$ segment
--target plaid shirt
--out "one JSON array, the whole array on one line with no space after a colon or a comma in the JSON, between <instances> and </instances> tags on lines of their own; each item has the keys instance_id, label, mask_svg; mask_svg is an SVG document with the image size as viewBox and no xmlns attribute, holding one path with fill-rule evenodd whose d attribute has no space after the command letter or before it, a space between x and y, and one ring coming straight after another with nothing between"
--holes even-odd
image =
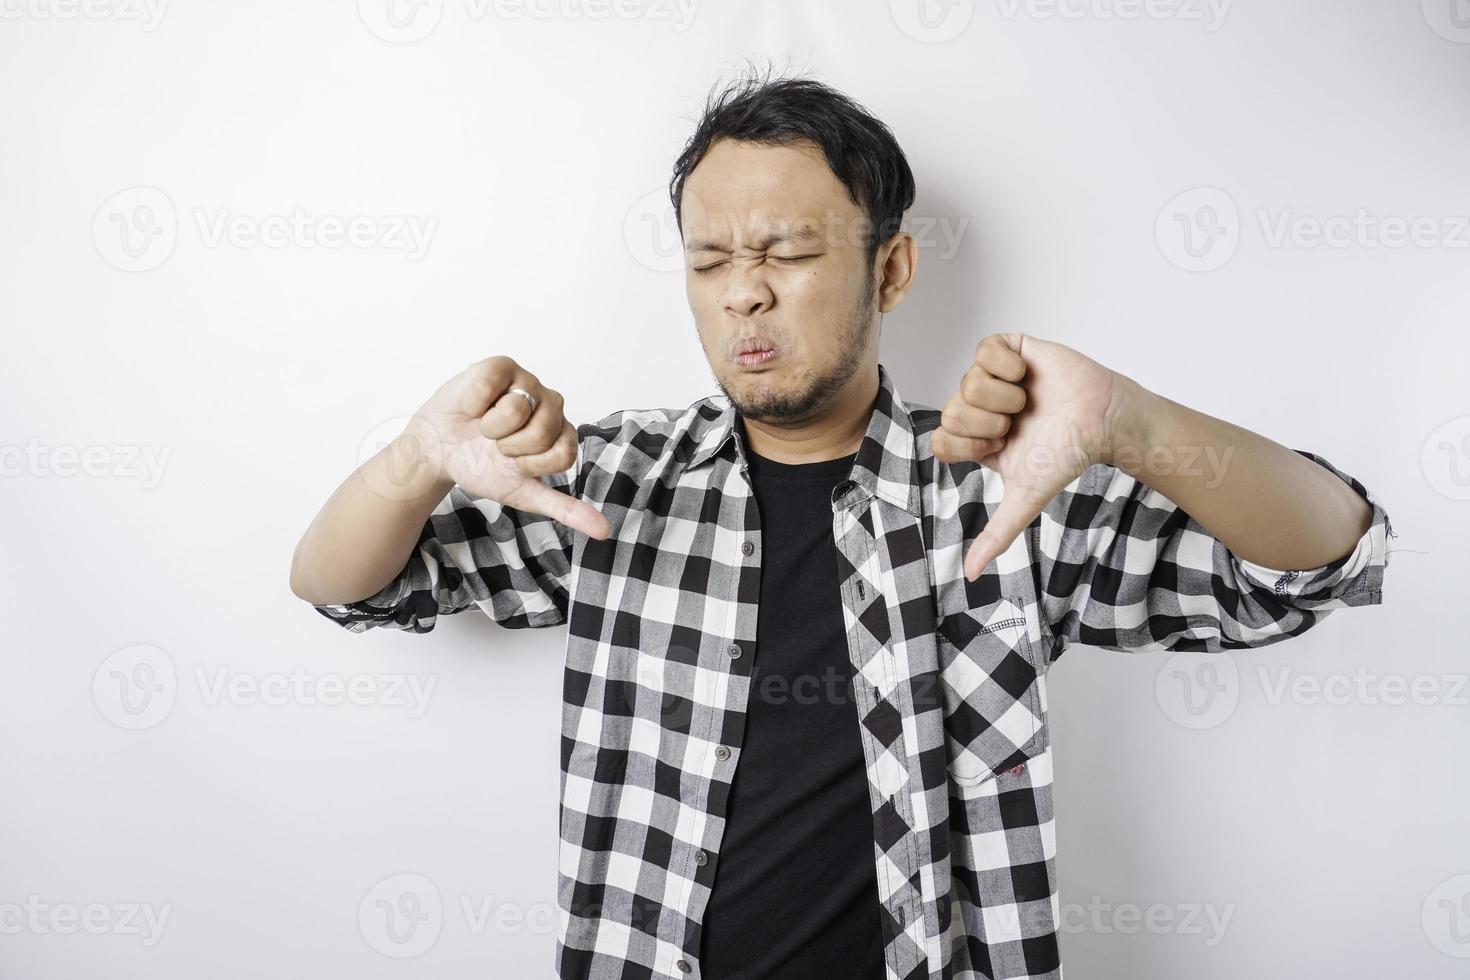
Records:
<instances>
[{"instance_id":1,"label":"plaid shirt","mask_svg":"<svg viewBox=\"0 0 1470 980\"><path fill-rule=\"evenodd\" d=\"M1059 919L1046 671L1070 642L1118 650L1220 651L1267 645L1305 631L1332 609L1380 602L1389 526L1382 506L1360 483L1308 452L1372 504L1372 523L1349 555L1317 569L1281 572L1243 561L1162 495L1107 464L1090 466L973 584L962 577L962 556L1001 498L1001 479L975 463L941 464L929 451L940 410L904 403L881 365L880 391L850 474L832 493L832 523L857 717L865 757L887 974L890 979L1060 978ZM604 542L454 488L435 509L399 578L365 601L315 608L353 632L378 626L427 633L439 616L475 606L508 628L568 625L562 713L557 968L560 978L698 978L702 918L718 868L726 802L739 763L754 660L763 533L732 406L724 396L709 396L683 409L625 410L579 428L579 457L567 471L543 480L599 506L614 530Z\"/></svg>"}]
</instances>

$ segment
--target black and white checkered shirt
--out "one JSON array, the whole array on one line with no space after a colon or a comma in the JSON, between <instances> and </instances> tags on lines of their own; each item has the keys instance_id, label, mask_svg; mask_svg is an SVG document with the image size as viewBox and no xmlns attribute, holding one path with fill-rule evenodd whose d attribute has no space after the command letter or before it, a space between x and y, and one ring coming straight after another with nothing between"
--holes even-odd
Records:
<instances>
[{"instance_id":1,"label":"black and white checkered shirt","mask_svg":"<svg viewBox=\"0 0 1470 980\"><path fill-rule=\"evenodd\" d=\"M1002 497L999 476L975 463L941 464L929 451L940 410L904 403L881 365L880 391L851 472L831 496L836 559L867 777L887 974L891 979L1060 978L1059 915L1045 673L1069 642L1120 650L1218 651L1266 645L1303 632L1332 609L1380 602L1389 524L1380 503L1357 481L1308 452L1372 504L1372 524L1349 555L1321 568L1284 572L1244 562L1166 498L1108 464L1089 467L973 584L962 577L962 556ZM427 633L441 616L475 606L508 628L568 625L562 725L557 971L561 978L699 978L700 925L719 863L726 801L740 758L756 638L763 535L733 409L725 396L709 396L683 409L625 410L579 428L578 460L547 483L590 501L608 517L614 533L604 542L454 488L433 512L400 577L366 601L315 607L351 631L379 626Z\"/></svg>"}]
</instances>

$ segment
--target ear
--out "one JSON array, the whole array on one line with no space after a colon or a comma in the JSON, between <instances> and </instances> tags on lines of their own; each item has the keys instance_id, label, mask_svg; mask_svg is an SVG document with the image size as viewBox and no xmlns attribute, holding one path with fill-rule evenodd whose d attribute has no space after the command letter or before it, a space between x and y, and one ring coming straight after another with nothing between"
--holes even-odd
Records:
<instances>
[{"instance_id":1,"label":"ear","mask_svg":"<svg viewBox=\"0 0 1470 980\"><path fill-rule=\"evenodd\" d=\"M916 240L908 232L898 232L880 247L875 259L879 313L888 313L900 304L912 286L915 278L919 256Z\"/></svg>"}]
</instances>

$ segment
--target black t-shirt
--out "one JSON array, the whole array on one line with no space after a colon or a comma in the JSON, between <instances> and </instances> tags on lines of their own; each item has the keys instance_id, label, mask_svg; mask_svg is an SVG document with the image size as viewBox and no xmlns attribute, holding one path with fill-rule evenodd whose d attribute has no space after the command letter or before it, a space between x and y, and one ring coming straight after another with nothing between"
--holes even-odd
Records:
<instances>
[{"instance_id":1,"label":"black t-shirt","mask_svg":"<svg viewBox=\"0 0 1470 980\"><path fill-rule=\"evenodd\" d=\"M785 464L759 457L745 449L759 512L762 553L755 661L741 753L730 792L718 864L701 931L701 976L706 980L807 980L830 977L848 980L881 980L885 976L870 801L839 592L831 500L833 488L848 476L855 456L806 464Z\"/></svg>"}]
</instances>

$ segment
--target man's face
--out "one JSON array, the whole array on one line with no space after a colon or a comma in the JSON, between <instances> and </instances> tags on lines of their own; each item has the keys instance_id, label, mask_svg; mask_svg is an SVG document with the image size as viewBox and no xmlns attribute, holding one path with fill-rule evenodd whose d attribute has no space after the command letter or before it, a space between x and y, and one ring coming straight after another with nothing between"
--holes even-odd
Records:
<instances>
[{"instance_id":1,"label":"man's face","mask_svg":"<svg viewBox=\"0 0 1470 980\"><path fill-rule=\"evenodd\" d=\"M817 146L807 143L777 147L723 140L716 142L685 181L682 204L687 291L699 336L717 383L741 415L768 423L799 422L821 410L876 353L875 279L865 257L866 217L831 171ZM766 355L738 357L743 341L755 341L773 349Z\"/></svg>"}]
</instances>

